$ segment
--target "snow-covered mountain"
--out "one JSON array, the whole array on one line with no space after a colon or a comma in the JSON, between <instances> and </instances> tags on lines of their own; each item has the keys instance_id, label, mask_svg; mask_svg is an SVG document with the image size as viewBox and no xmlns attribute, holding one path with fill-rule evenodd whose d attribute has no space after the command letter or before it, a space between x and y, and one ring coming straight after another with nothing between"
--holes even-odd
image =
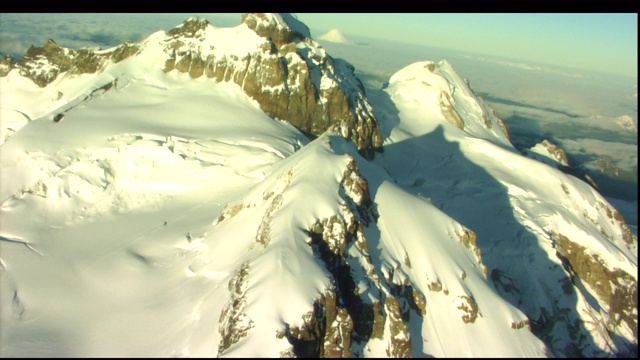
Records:
<instances>
[{"instance_id":1,"label":"snow-covered mountain","mask_svg":"<svg viewBox=\"0 0 640 360\"><path fill-rule=\"evenodd\" d=\"M219 28L193 17L173 29L109 49L65 49L50 41L43 48L32 47L19 62L5 61L8 71L0 79L0 127L4 141L0 147L0 355L5 356L303 356L344 357L505 356L516 357L633 355L637 345L637 239L618 211L585 182L519 153L510 143L506 126L446 61L412 63L392 76L386 88L366 94L349 63L331 58L311 37L306 26L288 14L247 14L236 28Z\"/></svg>"},{"instance_id":2,"label":"snow-covered mountain","mask_svg":"<svg viewBox=\"0 0 640 360\"><path fill-rule=\"evenodd\" d=\"M339 43L344 44L351 44L355 43L346 37L344 35L340 30L336 29L333 29L317 37L319 40L323 40L331 42Z\"/></svg>"}]
</instances>

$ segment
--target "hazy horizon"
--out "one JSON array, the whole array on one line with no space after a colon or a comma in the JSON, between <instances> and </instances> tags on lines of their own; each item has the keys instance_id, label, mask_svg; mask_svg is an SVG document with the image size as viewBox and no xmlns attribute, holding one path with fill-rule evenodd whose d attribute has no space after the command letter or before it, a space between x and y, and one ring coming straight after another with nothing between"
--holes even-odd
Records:
<instances>
[{"instance_id":1,"label":"hazy horizon","mask_svg":"<svg viewBox=\"0 0 640 360\"><path fill-rule=\"evenodd\" d=\"M629 14L480 14L448 13L444 14L354 13L342 14L300 13L295 15L310 28L312 37L316 37L329 30L337 29L349 36L366 36L374 39L398 41L403 43L496 56L508 59L583 70L599 71L637 77L637 16ZM191 15L205 17L215 26L222 27L235 26L241 22L241 14L230 13L204 14L175 13L169 14L90 14L86 13L28 14L6 13L0 15L0 52L14 55L23 54L30 45L41 46L50 38L66 47L91 46L113 46L125 40L137 41L155 31L171 29Z\"/></svg>"}]
</instances>

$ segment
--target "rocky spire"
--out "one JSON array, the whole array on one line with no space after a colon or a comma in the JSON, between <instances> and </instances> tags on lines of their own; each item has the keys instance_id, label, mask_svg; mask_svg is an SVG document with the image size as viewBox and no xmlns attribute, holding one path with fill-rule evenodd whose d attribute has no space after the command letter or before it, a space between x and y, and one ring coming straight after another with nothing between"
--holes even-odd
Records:
<instances>
[{"instance_id":1,"label":"rocky spire","mask_svg":"<svg viewBox=\"0 0 640 360\"><path fill-rule=\"evenodd\" d=\"M287 43L303 41L311 38L309 28L303 23L290 14L274 14L254 13L242 14L242 22L245 24L258 35L269 39L275 43L277 47Z\"/></svg>"}]
</instances>

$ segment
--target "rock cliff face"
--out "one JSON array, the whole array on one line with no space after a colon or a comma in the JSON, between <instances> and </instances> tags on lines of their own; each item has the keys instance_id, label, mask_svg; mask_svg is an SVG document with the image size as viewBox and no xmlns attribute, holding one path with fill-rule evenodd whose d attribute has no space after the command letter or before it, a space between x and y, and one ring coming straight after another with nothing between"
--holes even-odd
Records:
<instances>
[{"instance_id":1,"label":"rock cliff face","mask_svg":"<svg viewBox=\"0 0 640 360\"><path fill-rule=\"evenodd\" d=\"M106 65L106 61L110 59L117 63L135 54L139 51L139 47L129 42L126 42L108 51L99 51L85 48L77 50L69 49L61 47L53 40L49 39L43 47L38 47L32 46L28 49L26 54L20 59L16 65L21 75L30 79L40 87L44 87L58 78L60 74L66 73L70 75L95 73Z\"/></svg>"},{"instance_id":2,"label":"rock cliff face","mask_svg":"<svg viewBox=\"0 0 640 360\"><path fill-rule=\"evenodd\" d=\"M0 59L0 77L6 76L6 74L13 69L15 65L15 61L14 60L11 56L7 55L6 55L1 58Z\"/></svg>"},{"instance_id":3,"label":"rock cliff face","mask_svg":"<svg viewBox=\"0 0 640 360\"><path fill-rule=\"evenodd\" d=\"M256 14L243 14L243 24L265 40L254 51L241 56L209 51L203 46L205 33L210 24L204 19L190 18L182 24L166 33L165 48L171 54L165 63L164 72L175 70L187 73L194 78L204 76L220 81L231 81L241 86L246 93L257 101L265 113L274 118L288 121L307 134L318 136L330 128L352 140L359 150L381 149L382 141L378 124L371 106L365 96L364 87L354 74L354 67L344 61L330 57L311 37L307 27L290 15Z\"/></svg>"}]
</instances>

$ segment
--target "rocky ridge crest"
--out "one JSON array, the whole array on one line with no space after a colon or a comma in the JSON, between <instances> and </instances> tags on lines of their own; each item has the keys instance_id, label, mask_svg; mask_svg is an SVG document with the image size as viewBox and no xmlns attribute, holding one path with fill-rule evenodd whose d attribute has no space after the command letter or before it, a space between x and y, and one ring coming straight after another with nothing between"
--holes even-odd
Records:
<instances>
[{"instance_id":1,"label":"rocky ridge crest","mask_svg":"<svg viewBox=\"0 0 640 360\"><path fill-rule=\"evenodd\" d=\"M230 81L239 85L247 94L258 102L265 113L274 118L288 121L306 134L317 136L330 129L353 141L359 150L381 149L382 143L378 122L366 97L364 87L354 74L354 67L345 61L332 58L310 36L308 28L289 14L243 14L243 25L265 40L254 51L243 55L218 53L204 47L204 39L207 28L212 26L204 19L190 18L174 29L168 31L163 44L171 56L165 62L164 72L175 70L189 74L193 78L204 76L220 81Z\"/></svg>"},{"instance_id":2,"label":"rocky ridge crest","mask_svg":"<svg viewBox=\"0 0 640 360\"><path fill-rule=\"evenodd\" d=\"M361 152L368 157L373 156L373 150L382 150L382 140L378 123L361 82L354 74L354 67L345 61L332 58L311 37L308 27L289 14L243 14L241 25L231 29L241 38L228 40L242 42L250 31L264 40L256 47L237 54L211 45L210 36L220 36L206 19L191 17L181 24L165 33L159 43L167 57L160 60L163 71L167 73L174 70L189 74L191 78L206 77L216 81L234 82L242 88L246 94L257 101L264 112L275 119L288 121L307 135L315 137L330 129L353 141ZM42 47L31 46L25 55L14 66L11 59L3 59L0 68L0 76L5 76L14 68L41 87L45 87L63 75L91 74L101 72L107 67L144 51L146 39L138 43L126 42L111 49L104 50L85 48L75 50L62 47L51 39Z\"/></svg>"}]
</instances>

